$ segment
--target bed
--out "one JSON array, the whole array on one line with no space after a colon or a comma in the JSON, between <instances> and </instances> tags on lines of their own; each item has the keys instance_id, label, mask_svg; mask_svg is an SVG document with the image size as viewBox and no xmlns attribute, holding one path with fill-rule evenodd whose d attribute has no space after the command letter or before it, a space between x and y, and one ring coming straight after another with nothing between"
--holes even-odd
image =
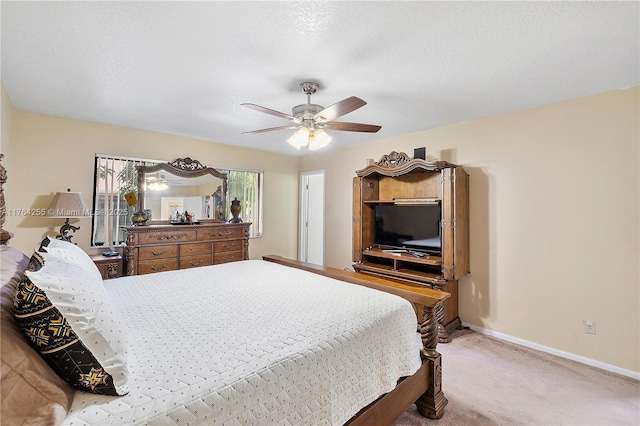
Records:
<instances>
[{"instance_id":1,"label":"bed","mask_svg":"<svg viewBox=\"0 0 640 426\"><path fill-rule=\"evenodd\" d=\"M431 418L441 418L447 401L441 390L440 356L437 352L437 313L446 293L418 295L379 280L339 270L292 261L275 256L220 265L94 282L91 264L74 248L55 241L29 257L6 245L11 234L2 231L2 275L2 422L36 424L239 424L389 424L415 401L420 413ZM27 283L42 285L38 274L52 270L56 265L84 285L73 295L74 303L87 295L99 300L97 306L110 311L111 330L119 341L114 352L123 356L122 363L100 360L113 377L114 396L74 389L39 355L19 328L24 326L19 305L11 306ZM80 329L95 320L76 323L70 313L67 319L83 341ZM47 293L60 312L66 312L52 295ZM4 210L4 199L0 188L0 209ZM42 264L34 269L34 255Z\"/></svg>"}]
</instances>

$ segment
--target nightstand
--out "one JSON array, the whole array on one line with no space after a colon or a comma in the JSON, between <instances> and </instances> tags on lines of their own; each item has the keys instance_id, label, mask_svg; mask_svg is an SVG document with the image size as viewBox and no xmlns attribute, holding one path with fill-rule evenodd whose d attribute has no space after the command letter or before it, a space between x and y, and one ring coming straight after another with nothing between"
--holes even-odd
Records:
<instances>
[{"instance_id":1,"label":"nightstand","mask_svg":"<svg viewBox=\"0 0 640 426\"><path fill-rule=\"evenodd\" d=\"M107 257L100 254L90 256L91 258L98 268L104 280L119 277L121 269L122 258L119 254L118 256Z\"/></svg>"}]
</instances>

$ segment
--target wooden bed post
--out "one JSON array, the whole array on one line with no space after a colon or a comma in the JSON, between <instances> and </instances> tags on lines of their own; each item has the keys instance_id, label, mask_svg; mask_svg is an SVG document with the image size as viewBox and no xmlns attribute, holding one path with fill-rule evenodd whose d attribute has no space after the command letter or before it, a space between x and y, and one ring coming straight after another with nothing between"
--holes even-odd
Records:
<instances>
[{"instance_id":1,"label":"wooden bed post","mask_svg":"<svg viewBox=\"0 0 640 426\"><path fill-rule=\"evenodd\" d=\"M0 245L7 245L9 241L13 235L7 231L3 229L5 221L6 215L6 208L4 194L4 190L3 186L7 180L7 176L6 169L0 163ZM0 162L5 155L0 153Z\"/></svg>"},{"instance_id":2,"label":"wooden bed post","mask_svg":"<svg viewBox=\"0 0 640 426\"><path fill-rule=\"evenodd\" d=\"M438 419L442 417L444 413L444 409L449 402L442 391L442 374L441 355L435 350L439 339L439 325L441 321L438 316L443 315L443 301L438 301L432 306L423 306L423 316L420 325L420 332L424 348L421 353L422 357L428 364L428 369L430 373L429 382L429 386L426 392L415 402L418 412L422 415L431 419Z\"/></svg>"}]
</instances>

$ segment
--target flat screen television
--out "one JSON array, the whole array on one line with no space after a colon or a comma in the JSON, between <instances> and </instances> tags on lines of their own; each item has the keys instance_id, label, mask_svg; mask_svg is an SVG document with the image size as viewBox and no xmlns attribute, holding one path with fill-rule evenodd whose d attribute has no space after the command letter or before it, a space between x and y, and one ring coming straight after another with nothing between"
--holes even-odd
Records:
<instances>
[{"instance_id":1,"label":"flat screen television","mask_svg":"<svg viewBox=\"0 0 640 426\"><path fill-rule=\"evenodd\" d=\"M441 254L441 235L440 231L441 209L439 205L408 205L380 204L374 206L375 221L374 234L374 244L396 248L403 248L437 254Z\"/></svg>"}]
</instances>

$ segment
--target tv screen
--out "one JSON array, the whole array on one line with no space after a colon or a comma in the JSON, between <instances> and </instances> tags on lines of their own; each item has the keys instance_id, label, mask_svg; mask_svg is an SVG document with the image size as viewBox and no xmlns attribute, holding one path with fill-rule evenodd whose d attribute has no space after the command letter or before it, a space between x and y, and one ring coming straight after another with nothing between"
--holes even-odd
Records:
<instances>
[{"instance_id":1,"label":"tv screen","mask_svg":"<svg viewBox=\"0 0 640 426\"><path fill-rule=\"evenodd\" d=\"M374 206L375 222L374 243L379 245L397 247L440 253L441 241L440 231L441 209L439 205L403 205L382 204Z\"/></svg>"}]
</instances>

